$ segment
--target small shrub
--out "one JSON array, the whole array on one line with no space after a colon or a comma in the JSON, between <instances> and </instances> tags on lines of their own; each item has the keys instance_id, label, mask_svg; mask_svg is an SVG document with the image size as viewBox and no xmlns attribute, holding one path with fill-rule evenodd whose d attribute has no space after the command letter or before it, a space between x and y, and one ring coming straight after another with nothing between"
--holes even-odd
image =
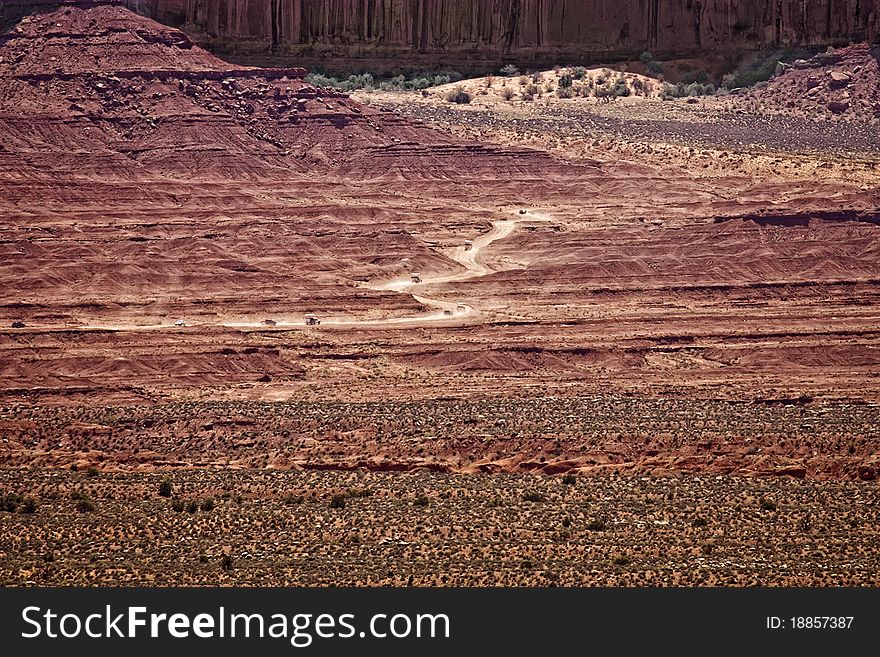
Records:
<instances>
[{"instance_id":1,"label":"small shrub","mask_svg":"<svg viewBox=\"0 0 880 657\"><path fill-rule=\"evenodd\" d=\"M456 87L448 92L445 99L449 102L457 104L470 104L473 98L471 94L465 90L465 88L461 85L457 85Z\"/></svg>"},{"instance_id":2,"label":"small shrub","mask_svg":"<svg viewBox=\"0 0 880 657\"><path fill-rule=\"evenodd\" d=\"M209 512L213 510L215 506L213 499L207 498L202 501L200 505L200 509L204 512Z\"/></svg>"},{"instance_id":3,"label":"small shrub","mask_svg":"<svg viewBox=\"0 0 880 657\"><path fill-rule=\"evenodd\" d=\"M21 514L31 514L35 513L37 509L37 505L36 500L32 497L25 497L22 501L20 507L19 505L18 512Z\"/></svg>"},{"instance_id":4,"label":"small shrub","mask_svg":"<svg viewBox=\"0 0 880 657\"><path fill-rule=\"evenodd\" d=\"M646 71L648 75L655 78L659 78L663 73L663 67L659 62L651 61L646 64Z\"/></svg>"},{"instance_id":5,"label":"small shrub","mask_svg":"<svg viewBox=\"0 0 880 657\"><path fill-rule=\"evenodd\" d=\"M708 521L703 517L697 517L693 519L692 524L693 527L704 527L708 525Z\"/></svg>"},{"instance_id":6,"label":"small shrub","mask_svg":"<svg viewBox=\"0 0 880 657\"><path fill-rule=\"evenodd\" d=\"M173 488L172 484L170 480L166 478L160 483L159 487L158 492L161 497L170 498L173 493Z\"/></svg>"},{"instance_id":7,"label":"small shrub","mask_svg":"<svg viewBox=\"0 0 880 657\"><path fill-rule=\"evenodd\" d=\"M501 69L500 73L506 77L515 77L519 76L520 72L518 68L512 64L508 64Z\"/></svg>"},{"instance_id":8,"label":"small shrub","mask_svg":"<svg viewBox=\"0 0 880 657\"><path fill-rule=\"evenodd\" d=\"M76 510L81 513L89 513L95 511L96 506L92 500L86 497L82 497L82 498L78 500L75 506Z\"/></svg>"},{"instance_id":9,"label":"small shrub","mask_svg":"<svg viewBox=\"0 0 880 657\"><path fill-rule=\"evenodd\" d=\"M587 531L604 531L607 526L605 520L601 519L593 519L586 526Z\"/></svg>"},{"instance_id":10,"label":"small shrub","mask_svg":"<svg viewBox=\"0 0 880 657\"><path fill-rule=\"evenodd\" d=\"M341 509L345 508L346 502L346 496L341 494L337 494L332 497L329 504L329 508L334 509Z\"/></svg>"},{"instance_id":11,"label":"small shrub","mask_svg":"<svg viewBox=\"0 0 880 657\"><path fill-rule=\"evenodd\" d=\"M777 504L773 501L768 498L762 498L760 501L760 506L761 510L769 512L775 512L777 509Z\"/></svg>"},{"instance_id":12,"label":"small shrub","mask_svg":"<svg viewBox=\"0 0 880 657\"><path fill-rule=\"evenodd\" d=\"M532 101L535 96L539 95L540 90L536 84L530 82L524 89L522 94L523 100L528 101Z\"/></svg>"},{"instance_id":13,"label":"small shrub","mask_svg":"<svg viewBox=\"0 0 880 657\"><path fill-rule=\"evenodd\" d=\"M429 502L429 498L424 494L420 494L414 501L414 506L424 507L428 506Z\"/></svg>"},{"instance_id":14,"label":"small shrub","mask_svg":"<svg viewBox=\"0 0 880 657\"><path fill-rule=\"evenodd\" d=\"M173 511L178 512L183 512L186 506L183 500L178 499L174 499L171 503L171 507Z\"/></svg>"},{"instance_id":15,"label":"small shrub","mask_svg":"<svg viewBox=\"0 0 880 657\"><path fill-rule=\"evenodd\" d=\"M649 51L645 51L640 55L640 59L643 63L647 64L654 61L653 54Z\"/></svg>"},{"instance_id":16,"label":"small shrub","mask_svg":"<svg viewBox=\"0 0 880 657\"><path fill-rule=\"evenodd\" d=\"M575 91L570 87L566 88L559 88L557 92L558 97L562 99L572 99L575 95Z\"/></svg>"},{"instance_id":17,"label":"small shrub","mask_svg":"<svg viewBox=\"0 0 880 657\"><path fill-rule=\"evenodd\" d=\"M353 498L362 498L369 497L374 495L374 490L370 488L364 488L360 489L352 489L346 492L346 497Z\"/></svg>"},{"instance_id":18,"label":"small shrub","mask_svg":"<svg viewBox=\"0 0 880 657\"><path fill-rule=\"evenodd\" d=\"M586 73L586 68L579 66L571 69L571 75L574 80L581 80L585 77Z\"/></svg>"},{"instance_id":19,"label":"small shrub","mask_svg":"<svg viewBox=\"0 0 880 657\"><path fill-rule=\"evenodd\" d=\"M562 75L559 79L559 89L570 89L573 85L574 78L571 74L567 73Z\"/></svg>"},{"instance_id":20,"label":"small shrub","mask_svg":"<svg viewBox=\"0 0 880 657\"><path fill-rule=\"evenodd\" d=\"M523 496L523 500L527 502L536 503L542 503L546 501L546 499L543 495L536 491L527 491Z\"/></svg>"},{"instance_id":21,"label":"small shrub","mask_svg":"<svg viewBox=\"0 0 880 657\"><path fill-rule=\"evenodd\" d=\"M568 486L573 486L577 484L577 479L574 474L568 473L562 479L562 484Z\"/></svg>"},{"instance_id":22,"label":"small shrub","mask_svg":"<svg viewBox=\"0 0 880 657\"><path fill-rule=\"evenodd\" d=\"M233 561L231 555L225 553L221 558L221 567L224 571L228 571L232 570L233 566Z\"/></svg>"},{"instance_id":23,"label":"small shrub","mask_svg":"<svg viewBox=\"0 0 880 657\"><path fill-rule=\"evenodd\" d=\"M96 477L99 475L99 471L94 467L89 467L86 472L87 476L91 478Z\"/></svg>"},{"instance_id":24,"label":"small shrub","mask_svg":"<svg viewBox=\"0 0 880 657\"><path fill-rule=\"evenodd\" d=\"M515 93L512 88L508 87L504 87L501 92L502 98L506 101L511 101L515 97Z\"/></svg>"},{"instance_id":25,"label":"small shrub","mask_svg":"<svg viewBox=\"0 0 880 657\"><path fill-rule=\"evenodd\" d=\"M613 560L614 565L619 566L625 566L631 563L632 559L627 555L617 555Z\"/></svg>"},{"instance_id":26,"label":"small shrub","mask_svg":"<svg viewBox=\"0 0 880 657\"><path fill-rule=\"evenodd\" d=\"M615 83L611 89L612 93L615 97L627 97L631 95L631 91L625 79L618 79Z\"/></svg>"},{"instance_id":27,"label":"small shrub","mask_svg":"<svg viewBox=\"0 0 880 657\"><path fill-rule=\"evenodd\" d=\"M22 501L22 497L15 493L10 493L5 495L0 496L0 511L14 513Z\"/></svg>"},{"instance_id":28,"label":"small shrub","mask_svg":"<svg viewBox=\"0 0 880 657\"><path fill-rule=\"evenodd\" d=\"M199 508L199 503L195 500L190 500L186 506L186 511L191 514L195 514Z\"/></svg>"},{"instance_id":29,"label":"small shrub","mask_svg":"<svg viewBox=\"0 0 880 657\"><path fill-rule=\"evenodd\" d=\"M305 500L304 496L300 495L295 496L293 495L288 495L283 498L283 504L290 506L294 506L302 504Z\"/></svg>"}]
</instances>

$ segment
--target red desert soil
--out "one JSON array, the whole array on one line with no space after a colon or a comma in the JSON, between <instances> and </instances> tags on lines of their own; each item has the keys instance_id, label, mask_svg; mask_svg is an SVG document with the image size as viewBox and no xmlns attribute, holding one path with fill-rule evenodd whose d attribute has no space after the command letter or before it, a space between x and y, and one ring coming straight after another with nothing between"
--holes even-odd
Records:
<instances>
[{"instance_id":1,"label":"red desert soil","mask_svg":"<svg viewBox=\"0 0 880 657\"><path fill-rule=\"evenodd\" d=\"M800 153L797 140L816 131L773 130L780 151L750 155L723 145L725 126L681 105L660 103L594 109L561 103L516 112L488 107L451 109L441 100L396 96L394 111L375 98L368 105L303 83L301 69L252 69L221 62L176 31L115 6L89 4L30 15L0 39L0 397L0 465L96 466L109 470L231 465L236 467L414 469L445 471L711 472L870 480L878 464L880 222L875 149L861 129L860 154ZM663 133L651 144L652 124L614 115L628 108L642 115L664 106ZM758 142L764 134L755 114L736 130ZM702 134L720 145L695 147L684 137ZM305 313L318 313L321 326L305 327Z\"/></svg>"}]
</instances>

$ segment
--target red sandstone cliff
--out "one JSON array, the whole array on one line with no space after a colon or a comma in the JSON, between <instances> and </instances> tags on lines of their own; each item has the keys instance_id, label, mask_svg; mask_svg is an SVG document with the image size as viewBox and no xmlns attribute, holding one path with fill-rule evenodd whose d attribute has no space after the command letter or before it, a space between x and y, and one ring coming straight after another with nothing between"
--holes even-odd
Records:
<instances>
[{"instance_id":1,"label":"red sandstone cliff","mask_svg":"<svg viewBox=\"0 0 880 657\"><path fill-rule=\"evenodd\" d=\"M215 49L228 54L319 57L324 56L378 60L419 52L419 62L492 62L505 58L527 63L579 58L584 60L629 56L648 49L664 54L687 55L730 47L766 47L778 44L823 44L871 40L880 38L880 0L127 0L129 5L167 23L188 28Z\"/></svg>"}]
</instances>

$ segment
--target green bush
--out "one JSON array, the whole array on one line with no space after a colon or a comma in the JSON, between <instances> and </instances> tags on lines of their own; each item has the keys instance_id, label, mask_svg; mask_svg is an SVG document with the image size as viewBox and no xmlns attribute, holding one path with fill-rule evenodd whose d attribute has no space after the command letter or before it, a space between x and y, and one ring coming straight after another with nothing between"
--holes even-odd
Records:
<instances>
[{"instance_id":1,"label":"green bush","mask_svg":"<svg viewBox=\"0 0 880 657\"><path fill-rule=\"evenodd\" d=\"M752 87L761 82L765 82L775 75L780 62L790 63L797 59L807 59L815 54L816 49L806 48L795 48L771 51L766 51L749 63L743 64L735 71L725 76L722 82L722 86L729 90L737 88Z\"/></svg>"},{"instance_id":2,"label":"green bush","mask_svg":"<svg viewBox=\"0 0 880 657\"><path fill-rule=\"evenodd\" d=\"M329 508L334 509L341 509L345 508L346 502L346 496L341 494L335 494L331 499L329 506Z\"/></svg>"},{"instance_id":3,"label":"green bush","mask_svg":"<svg viewBox=\"0 0 880 657\"><path fill-rule=\"evenodd\" d=\"M651 61L646 64L646 71L648 75L655 78L659 78L663 73L663 68L661 64L656 61Z\"/></svg>"},{"instance_id":4,"label":"green bush","mask_svg":"<svg viewBox=\"0 0 880 657\"><path fill-rule=\"evenodd\" d=\"M458 85L447 93L446 98L447 101L457 104L469 104L472 100L472 95L468 92L465 89L462 85Z\"/></svg>"},{"instance_id":5,"label":"green bush","mask_svg":"<svg viewBox=\"0 0 880 657\"><path fill-rule=\"evenodd\" d=\"M173 489L171 481L167 477L160 483L159 487L158 492L161 497L170 498L173 493Z\"/></svg>"},{"instance_id":6,"label":"green bush","mask_svg":"<svg viewBox=\"0 0 880 657\"><path fill-rule=\"evenodd\" d=\"M414 505L417 506L424 507L428 506L429 502L429 498L425 494L421 494L415 498Z\"/></svg>"},{"instance_id":7,"label":"green bush","mask_svg":"<svg viewBox=\"0 0 880 657\"><path fill-rule=\"evenodd\" d=\"M546 501L546 498L540 493L536 491L527 491L523 496L523 500L527 502L536 503L542 503Z\"/></svg>"},{"instance_id":8,"label":"green bush","mask_svg":"<svg viewBox=\"0 0 880 657\"><path fill-rule=\"evenodd\" d=\"M573 486L577 484L577 479L574 474L570 473L564 475L562 480L562 484L568 486Z\"/></svg>"},{"instance_id":9,"label":"green bush","mask_svg":"<svg viewBox=\"0 0 880 657\"><path fill-rule=\"evenodd\" d=\"M215 506L213 499L207 498L201 501L200 508L204 512L209 512L213 510Z\"/></svg>"},{"instance_id":10,"label":"green bush","mask_svg":"<svg viewBox=\"0 0 880 657\"><path fill-rule=\"evenodd\" d=\"M21 496L15 493L8 493L10 494L0 495L0 511L14 513L23 500Z\"/></svg>"},{"instance_id":11,"label":"green bush","mask_svg":"<svg viewBox=\"0 0 880 657\"><path fill-rule=\"evenodd\" d=\"M22 514L31 514L35 513L37 509L37 505L36 500L32 497L24 497L22 502L17 511Z\"/></svg>"},{"instance_id":12,"label":"green bush","mask_svg":"<svg viewBox=\"0 0 880 657\"><path fill-rule=\"evenodd\" d=\"M462 79L461 75L456 73L420 74L408 78L403 75L380 79L369 73L356 74L343 78L332 77L316 72L308 75L305 79L307 83L320 88L327 88L348 93L353 91L378 89L384 91L423 90L433 86L438 86Z\"/></svg>"},{"instance_id":13,"label":"green bush","mask_svg":"<svg viewBox=\"0 0 880 657\"><path fill-rule=\"evenodd\" d=\"M516 77L520 75L520 71L514 64L509 64L501 68L501 74L507 77Z\"/></svg>"},{"instance_id":14,"label":"green bush","mask_svg":"<svg viewBox=\"0 0 880 657\"><path fill-rule=\"evenodd\" d=\"M81 497L77 502L75 506L76 510L81 513L89 513L95 511L96 507L94 502L90 498L86 497Z\"/></svg>"}]
</instances>

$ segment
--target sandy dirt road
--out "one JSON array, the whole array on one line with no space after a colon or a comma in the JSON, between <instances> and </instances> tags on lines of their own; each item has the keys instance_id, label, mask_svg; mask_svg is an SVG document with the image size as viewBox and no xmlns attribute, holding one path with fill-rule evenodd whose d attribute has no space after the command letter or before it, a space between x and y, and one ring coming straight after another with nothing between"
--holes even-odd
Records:
<instances>
[{"instance_id":1,"label":"sandy dirt road","mask_svg":"<svg viewBox=\"0 0 880 657\"><path fill-rule=\"evenodd\" d=\"M483 256L486 249L495 243L510 237L522 223L552 221L552 217L530 210L512 217L495 221L489 231L473 240L472 245L462 245L445 254L464 269L451 273L423 273L417 283L412 277L395 279L379 283L365 283L363 287L378 291L391 291L403 294L411 294L415 300L433 311L413 316L368 320L351 320L330 317L321 319L321 326L339 327L376 326L395 326L460 323L463 319L471 320L479 316L479 310L468 304L466 300L446 301L419 294L418 291L434 285L470 280L490 275L495 271L485 263ZM223 323L223 326L233 328L267 328L263 323ZM287 328L303 325L278 322L274 328Z\"/></svg>"}]
</instances>

